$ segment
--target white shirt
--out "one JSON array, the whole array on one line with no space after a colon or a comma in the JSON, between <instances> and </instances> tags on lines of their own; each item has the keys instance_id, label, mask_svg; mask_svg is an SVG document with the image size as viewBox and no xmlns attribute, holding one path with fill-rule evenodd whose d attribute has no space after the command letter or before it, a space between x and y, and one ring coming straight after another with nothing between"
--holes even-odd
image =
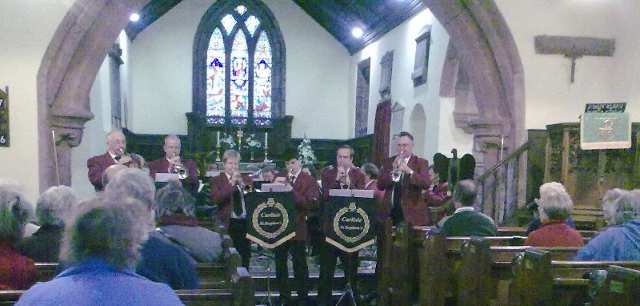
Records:
<instances>
[{"instance_id":1,"label":"white shirt","mask_svg":"<svg viewBox=\"0 0 640 306\"><path fill-rule=\"evenodd\" d=\"M241 197L240 198L241 202L242 214L238 216L238 215L235 214L235 211L232 206L231 213L231 218L236 219L246 219L246 208L244 198L243 190L239 190L241 188L240 187L236 185L235 186L231 185L236 189L238 189L240 193ZM231 184L231 176L229 175L225 172L225 174L230 184Z\"/></svg>"},{"instance_id":2,"label":"white shirt","mask_svg":"<svg viewBox=\"0 0 640 306\"><path fill-rule=\"evenodd\" d=\"M472 206L462 206L464 207L457 208L454 213L455 214L460 213L458 212L475 211L475 208Z\"/></svg>"},{"instance_id":3,"label":"white shirt","mask_svg":"<svg viewBox=\"0 0 640 306\"><path fill-rule=\"evenodd\" d=\"M291 180L290 184L293 186L294 185L302 170L301 168L298 172L293 175L295 177L293 178L295 179ZM289 179L291 176L292 175L289 175Z\"/></svg>"}]
</instances>

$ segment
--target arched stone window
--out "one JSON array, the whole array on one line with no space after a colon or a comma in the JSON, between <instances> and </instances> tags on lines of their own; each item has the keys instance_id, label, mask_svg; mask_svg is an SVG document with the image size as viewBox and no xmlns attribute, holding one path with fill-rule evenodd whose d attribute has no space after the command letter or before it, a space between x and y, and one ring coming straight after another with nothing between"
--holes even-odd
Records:
<instances>
[{"instance_id":1,"label":"arched stone window","mask_svg":"<svg viewBox=\"0 0 640 306\"><path fill-rule=\"evenodd\" d=\"M202 18L197 30L194 44L193 65L193 111L206 115L208 125L219 126L250 126L263 127L270 126L274 119L284 116L285 78L285 45L277 22L265 4L258 0L240 0L238 1L218 1L209 8Z\"/></svg>"}]
</instances>

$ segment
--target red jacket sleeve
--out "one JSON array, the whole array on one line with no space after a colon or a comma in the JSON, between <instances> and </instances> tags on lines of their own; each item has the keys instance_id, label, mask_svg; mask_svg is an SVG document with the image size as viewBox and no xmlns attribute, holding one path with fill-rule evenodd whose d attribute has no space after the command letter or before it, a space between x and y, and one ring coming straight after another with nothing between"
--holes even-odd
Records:
<instances>
[{"instance_id":1,"label":"red jacket sleeve","mask_svg":"<svg viewBox=\"0 0 640 306\"><path fill-rule=\"evenodd\" d=\"M198 173L196 167L195 161L191 160L186 160L185 159L184 164L188 171L188 175L189 175L185 180L186 185L188 185L188 188L195 192L197 189L199 184L199 180Z\"/></svg>"},{"instance_id":2,"label":"red jacket sleeve","mask_svg":"<svg viewBox=\"0 0 640 306\"><path fill-rule=\"evenodd\" d=\"M423 189L428 189L431 184L431 179L428 170L428 162L423 159L417 159L415 169L411 169L414 171L410 178L409 182L413 185L419 187Z\"/></svg>"},{"instance_id":3,"label":"red jacket sleeve","mask_svg":"<svg viewBox=\"0 0 640 306\"><path fill-rule=\"evenodd\" d=\"M319 186L312 177L307 175L307 176L297 178L306 180L300 184L303 188L295 189L294 187L293 194L294 201L297 210L305 211L309 211L313 210L318 209L318 200L320 196Z\"/></svg>"},{"instance_id":4,"label":"red jacket sleeve","mask_svg":"<svg viewBox=\"0 0 640 306\"><path fill-rule=\"evenodd\" d=\"M231 198L233 191L233 187L226 180L219 176L212 178L210 182L211 198L213 202L221 207L231 204Z\"/></svg>"},{"instance_id":5,"label":"red jacket sleeve","mask_svg":"<svg viewBox=\"0 0 640 306\"><path fill-rule=\"evenodd\" d=\"M88 175L89 181L98 189L102 189L102 175L104 171L104 168L98 157L92 157L87 161Z\"/></svg>"}]
</instances>

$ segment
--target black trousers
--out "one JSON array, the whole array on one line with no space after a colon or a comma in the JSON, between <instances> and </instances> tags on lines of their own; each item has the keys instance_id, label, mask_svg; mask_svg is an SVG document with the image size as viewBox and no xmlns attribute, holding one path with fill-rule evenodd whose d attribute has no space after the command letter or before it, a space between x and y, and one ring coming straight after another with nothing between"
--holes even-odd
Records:
<instances>
[{"instance_id":1,"label":"black trousers","mask_svg":"<svg viewBox=\"0 0 640 306\"><path fill-rule=\"evenodd\" d=\"M348 253L338 249L325 241L320 256L320 272L318 288L318 305L330 305L332 294L331 296L333 280L338 256L339 257L344 267L346 280L351 286L355 300L358 296L357 283L357 269L359 264L358 259L358 252Z\"/></svg>"},{"instance_id":2,"label":"black trousers","mask_svg":"<svg viewBox=\"0 0 640 306\"><path fill-rule=\"evenodd\" d=\"M291 298L291 291L288 285L289 276L287 260L288 258L288 254L292 254L293 267L297 293L298 293L299 300L306 300L308 293L308 270L306 258L306 247L304 241L290 240L274 249L276 269L276 281L282 301L288 305L293 305L293 302Z\"/></svg>"},{"instance_id":3,"label":"black trousers","mask_svg":"<svg viewBox=\"0 0 640 306\"><path fill-rule=\"evenodd\" d=\"M239 219L231 218L230 220L228 232L233 242L233 245L236 249L240 255L242 259L242 265L248 269L250 264L250 245L249 241L246 237L247 229L247 223L246 219Z\"/></svg>"}]
</instances>

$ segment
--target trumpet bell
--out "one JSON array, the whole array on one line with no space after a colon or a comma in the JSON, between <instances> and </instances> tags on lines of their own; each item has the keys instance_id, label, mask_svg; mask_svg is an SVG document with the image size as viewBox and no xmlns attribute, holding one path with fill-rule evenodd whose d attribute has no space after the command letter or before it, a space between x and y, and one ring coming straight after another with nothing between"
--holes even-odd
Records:
<instances>
[{"instance_id":1,"label":"trumpet bell","mask_svg":"<svg viewBox=\"0 0 640 306\"><path fill-rule=\"evenodd\" d=\"M174 164L171 169L171 173L173 173L177 174L179 179L182 180L187 178L188 177L188 173L186 168L184 166L180 165L176 165Z\"/></svg>"}]
</instances>

